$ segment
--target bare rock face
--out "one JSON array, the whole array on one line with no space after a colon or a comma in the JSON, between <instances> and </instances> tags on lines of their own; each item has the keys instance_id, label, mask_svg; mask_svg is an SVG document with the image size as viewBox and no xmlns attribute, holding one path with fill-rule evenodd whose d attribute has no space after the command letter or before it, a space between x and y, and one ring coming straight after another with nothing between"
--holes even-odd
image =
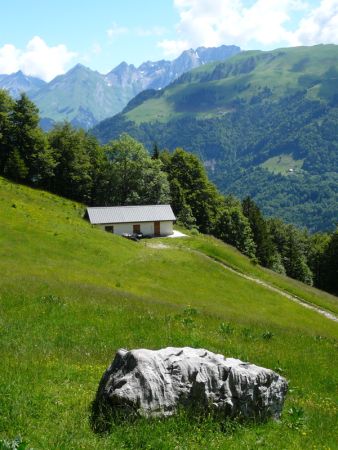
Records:
<instances>
[{"instance_id":1,"label":"bare rock face","mask_svg":"<svg viewBox=\"0 0 338 450\"><path fill-rule=\"evenodd\" d=\"M157 351L142 349L128 351L123 349L119 349L113 361L102 377L95 402L96 406L103 405L113 413L121 413L125 416L136 415L159 417L174 415L180 406L195 411L211 410L225 417L240 417L262 419L270 417L279 418L287 390L287 381L273 371L218 354L202 349L168 347Z\"/></svg>"}]
</instances>

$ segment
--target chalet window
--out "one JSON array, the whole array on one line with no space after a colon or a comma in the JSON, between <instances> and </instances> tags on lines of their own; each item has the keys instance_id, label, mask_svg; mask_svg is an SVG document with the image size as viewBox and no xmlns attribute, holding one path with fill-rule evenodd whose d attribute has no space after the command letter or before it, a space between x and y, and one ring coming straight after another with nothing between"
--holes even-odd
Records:
<instances>
[{"instance_id":1,"label":"chalet window","mask_svg":"<svg viewBox=\"0 0 338 450\"><path fill-rule=\"evenodd\" d=\"M114 233L114 226L110 225L111 226L105 226L105 231L112 233Z\"/></svg>"},{"instance_id":2,"label":"chalet window","mask_svg":"<svg viewBox=\"0 0 338 450\"><path fill-rule=\"evenodd\" d=\"M133 234L140 234L141 230L140 232L140 224L133 224Z\"/></svg>"}]
</instances>

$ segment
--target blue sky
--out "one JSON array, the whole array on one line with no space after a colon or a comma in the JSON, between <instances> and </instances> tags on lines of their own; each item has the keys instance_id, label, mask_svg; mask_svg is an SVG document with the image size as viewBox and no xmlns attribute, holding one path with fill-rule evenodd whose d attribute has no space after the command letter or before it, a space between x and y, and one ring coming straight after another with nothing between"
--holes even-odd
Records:
<instances>
[{"instance_id":1,"label":"blue sky","mask_svg":"<svg viewBox=\"0 0 338 450\"><path fill-rule=\"evenodd\" d=\"M12 0L2 3L0 19L0 73L11 73L19 70L49 80L79 62L105 74L122 61L138 65L146 60L173 59L185 49L202 45L213 46L224 44L235 44L244 49L270 49L283 46L302 45L311 45L319 43L338 43L338 0L142 0L43 0Z\"/></svg>"}]
</instances>

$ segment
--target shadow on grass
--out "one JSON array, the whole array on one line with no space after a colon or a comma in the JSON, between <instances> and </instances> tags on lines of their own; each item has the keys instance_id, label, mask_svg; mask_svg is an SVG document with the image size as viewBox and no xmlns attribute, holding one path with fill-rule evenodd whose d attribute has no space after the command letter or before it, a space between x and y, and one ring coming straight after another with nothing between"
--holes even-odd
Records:
<instances>
[{"instance_id":1,"label":"shadow on grass","mask_svg":"<svg viewBox=\"0 0 338 450\"><path fill-rule=\"evenodd\" d=\"M143 426L146 424L151 429L156 426L163 427L181 432L185 429L187 433L203 429L228 435L232 435L248 428L264 426L268 420L260 420L242 417L232 417L207 409L179 407L177 411L174 415L167 417L149 417L141 416L133 405L129 405L129 410L126 405L112 405L108 400L104 400L97 395L91 405L90 416L89 420L92 431L96 434L103 435L109 434L115 430L122 428L132 428L136 431L135 426Z\"/></svg>"},{"instance_id":2,"label":"shadow on grass","mask_svg":"<svg viewBox=\"0 0 338 450\"><path fill-rule=\"evenodd\" d=\"M126 405L121 406L117 405L112 406L112 404L107 400L103 400L101 396L100 400L97 395L95 399L92 403L90 415L90 425L93 432L99 434L105 434L110 433L113 426L117 426L126 423L130 424L140 419L140 418L135 409L131 405L129 412Z\"/></svg>"}]
</instances>

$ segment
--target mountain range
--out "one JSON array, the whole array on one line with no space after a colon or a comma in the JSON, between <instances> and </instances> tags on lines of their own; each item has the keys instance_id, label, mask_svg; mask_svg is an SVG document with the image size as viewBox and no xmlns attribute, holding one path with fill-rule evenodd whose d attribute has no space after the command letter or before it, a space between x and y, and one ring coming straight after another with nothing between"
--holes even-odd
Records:
<instances>
[{"instance_id":1,"label":"mountain range","mask_svg":"<svg viewBox=\"0 0 338 450\"><path fill-rule=\"evenodd\" d=\"M38 78L30 76L25 75L21 70L17 72L9 75L0 75L0 88L7 90L14 98L17 98L21 92L29 92L32 94L42 88L46 83L42 80Z\"/></svg>"},{"instance_id":2,"label":"mountain range","mask_svg":"<svg viewBox=\"0 0 338 450\"><path fill-rule=\"evenodd\" d=\"M58 76L48 83L33 77L27 76L20 72L9 75L0 75L0 87L8 90L16 98L22 91L27 93L40 110L41 124L44 128L50 127L53 122L67 120L75 126L88 129L104 119L120 112L133 97L142 91L150 88L158 90L163 88L189 70L214 61L222 61L240 52L240 47L223 45L216 48L208 48L200 47L195 50L191 49L183 52L178 58L172 61L163 60L154 62L149 61L142 64L138 67L123 62L107 74L101 74L79 64L74 67L65 74Z\"/></svg>"},{"instance_id":3,"label":"mountain range","mask_svg":"<svg viewBox=\"0 0 338 450\"><path fill-rule=\"evenodd\" d=\"M150 151L155 141L159 147L171 150L177 147L183 147L202 158L212 179L225 194L232 193L241 197L249 195L261 206L265 214L277 216L301 226L306 226L312 231L333 229L338 218L338 45L317 45L319 46L289 48L270 51L254 51L242 52L225 61L206 64L184 74L164 89L144 91L134 98L121 113L98 124L91 132L104 143L126 132L144 143Z\"/></svg>"}]
</instances>

